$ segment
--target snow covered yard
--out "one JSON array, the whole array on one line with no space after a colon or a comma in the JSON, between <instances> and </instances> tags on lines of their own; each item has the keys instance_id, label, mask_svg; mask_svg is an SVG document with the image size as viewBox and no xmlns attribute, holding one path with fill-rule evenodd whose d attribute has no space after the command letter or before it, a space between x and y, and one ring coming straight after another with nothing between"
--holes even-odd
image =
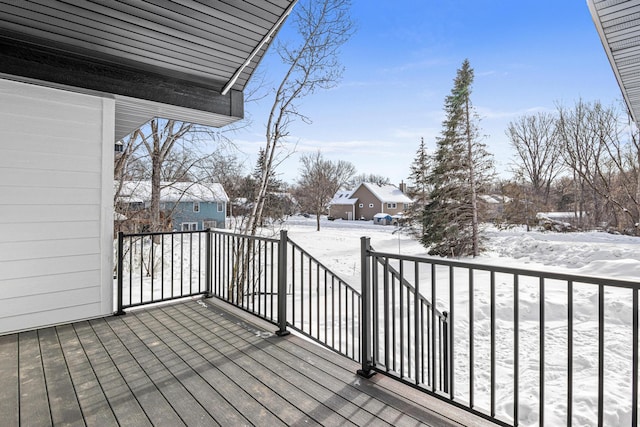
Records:
<instances>
[{"instance_id":1,"label":"snow covered yard","mask_svg":"<svg viewBox=\"0 0 640 427\"><path fill-rule=\"evenodd\" d=\"M462 260L474 263L513 268L637 281L640 277L640 238L596 232L560 234L519 229L503 230L487 227L486 252L478 258ZM320 232L315 231L315 221L295 216L284 224L291 238L354 286L359 288L360 272L360 236L369 236L374 250L405 255L426 255L424 248L395 227L374 225L370 222L350 221L324 221ZM630 290L607 287L604 296L604 332L605 336L604 367L604 425L631 425L632 294ZM474 288L473 341L469 340L469 295L467 283L456 278L454 336L456 398L465 402L469 399L468 356L470 345L474 347L474 383L475 407L488 411L490 391L490 326L489 313L491 302L489 286L478 283ZM573 371L573 424L582 426L597 425L598 387L598 286L575 283L573 293ZM569 294L566 282L546 281L544 300L544 395L545 425L566 425L567 412ZM538 279L523 277L519 287L519 425L537 425L539 420L540 374L540 296ZM514 292L511 276L496 274L496 355L496 410L498 417L508 421L513 419L514 319ZM449 310L447 285L438 283L438 309Z\"/></svg>"},{"instance_id":2,"label":"snow covered yard","mask_svg":"<svg viewBox=\"0 0 640 427\"><path fill-rule=\"evenodd\" d=\"M485 251L480 257L465 259L470 262L518 268L634 280L640 280L640 238L599 232L558 233L535 231L528 232L523 228L500 230L488 225L485 230ZM360 237L367 236L371 238L371 245L379 251L400 253L404 255L427 255L424 247L396 227L375 225L370 221L322 221L320 233L315 230L315 219L296 216L287 220L284 226L291 238L320 259L347 276L352 276L354 271L359 278L359 263Z\"/></svg>"}]
</instances>

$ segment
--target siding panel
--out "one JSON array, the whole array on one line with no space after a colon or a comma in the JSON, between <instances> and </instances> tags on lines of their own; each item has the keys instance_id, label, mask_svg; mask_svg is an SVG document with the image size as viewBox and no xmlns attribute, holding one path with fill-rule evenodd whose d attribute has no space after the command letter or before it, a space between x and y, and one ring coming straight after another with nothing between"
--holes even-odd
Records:
<instances>
[{"instance_id":1,"label":"siding panel","mask_svg":"<svg viewBox=\"0 0 640 427\"><path fill-rule=\"evenodd\" d=\"M14 316L0 317L0 331L18 331L36 328L42 325L46 325L68 323L80 318L87 318L96 317L96 313L99 313L100 307L100 303L95 303L89 304L85 304L73 307L65 307L58 309L54 309L32 312L27 312Z\"/></svg>"},{"instance_id":2,"label":"siding panel","mask_svg":"<svg viewBox=\"0 0 640 427\"><path fill-rule=\"evenodd\" d=\"M12 203L18 205L31 205L35 206L42 205L79 205L92 204L92 201L101 194L98 189L72 188L58 188L54 193L51 189L43 187L31 187L31 188L15 186L16 187L6 186L0 186L0 193L3 197L0 200L0 206Z\"/></svg>"},{"instance_id":3,"label":"siding panel","mask_svg":"<svg viewBox=\"0 0 640 427\"><path fill-rule=\"evenodd\" d=\"M3 281L3 298L12 299L33 295L55 293L93 286L99 278L98 272L94 271L66 273L62 275L50 275L46 276L22 278Z\"/></svg>"},{"instance_id":4,"label":"siding panel","mask_svg":"<svg viewBox=\"0 0 640 427\"><path fill-rule=\"evenodd\" d=\"M100 158L96 156L90 157L56 153L44 152L31 152L25 157L25 151L0 149L0 168L40 169L49 170L54 165L56 165L56 170L63 170L83 172L92 172L100 169Z\"/></svg>"},{"instance_id":5,"label":"siding panel","mask_svg":"<svg viewBox=\"0 0 640 427\"><path fill-rule=\"evenodd\" d=\"M89 221L99 217L100 207L95 205L65 205L67 206L55 205L25 206L15 204L13 205L5 205L0 213L0 223L8 224L12 223L19 224L25 224L41 222L64 222ZM55 192L55 190L50 191Z\"/></svg>"},{"instance_id":6,"label":"siding panel","mask_svg":"<svg viewBox=\"0 0 640 427\"><path fill-rule=\"evenodd\" d=\"M64 240L60 239L50 240L41 240L37 242L24 241L5 243L0 243L0 262L40 259L42 258L69 257L91 254L99 254L100 249L95 238L87 238L83 239L74 239Z\"/></svg>"},{"instance_id":7,"label":"siding panel","mask_svg":"<svg viewBox=\"0 0 640 427\"><path fill-rule=\"evenodd\" d=\"M27 278L51 275L57 275L61 276L66 273L73 273L78 271L93 270L100 271L100 254L90 254L85 255L63 257L41 258L0 262L0 281L4 280L22 278Z\"/></svg>"},{"instance_id":8,"label":"siding panel","mask_svg":"<svg viewBox=\"0 0 640 427\"><path fill-rule=\"evenodd\" d=\"M92 221L65 222L57 223L44 221L39 223L34 223L30 224L26 227L16 226L16 224L4 224L0 223L0 230L1 242L11 242L61 240L68 240L90 238L97 238L100 236L99 229L99 222L96 220Z\"/></svg>"},{"instance_id":9,"label":"siding panel","mask_svg":"<svg viewBox=\"0 0 640 427\"><path fill-rule=\"evenodd\" d=\"M83 172L56 170L52 169L48 170L36 170L12 168L0 168L0 182L5 186L15 186L41 188L90 188L99 189L101 183L100 174Z\"/></svg>"},{"instance_id":10,"label":"siding panel","mask_svg":"<svg viewBox=\"0 0 640 427\"><path fill-rule=\"evenodd\" d=\"M35 295L31 295L24 297L19 297L8 300L12 302L3 313L3 317L23 316L29 314L61 310L70 306L70 302L76 302L80 305L85 305L93 303L98 303L100 300L100 292L99 285L91 288L85 287L78 289L68 290L55 293L50 293Z\"/></svg>"},{"instance_id":11,"label":"siding panel","mask_svg":"<svg viewBox=\"0 0 640 427\"><path fill-rule=\"evenodd\" d=\"M17 330L104 315L106 306L112 306L112 300L105 304L104 298L111 295L112 280L104 280L112 268L105 261L110 259L110 254L104 254L105 234L110 234L104 223L112 221L105 206L104 182L112 181L104 176L112 160L105 157L113 147L113 129L105 129L106 124L113 128L114 105L99 98L0 79L0 133L10 138L0 140L0 334Z\"/></svg>"}]
</instances>

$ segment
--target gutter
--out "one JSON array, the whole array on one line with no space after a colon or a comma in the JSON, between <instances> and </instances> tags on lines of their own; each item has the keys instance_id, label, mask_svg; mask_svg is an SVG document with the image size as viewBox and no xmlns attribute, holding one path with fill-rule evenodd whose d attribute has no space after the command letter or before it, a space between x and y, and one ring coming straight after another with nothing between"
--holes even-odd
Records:
<instances>
[{"instance_id":1,"label":"gutter","mask_svg":"<svg viewBox=\"0 0 640 427\"><path fill-rule=\"evenodd\" d=\"M293 0L285 10L283 14L274 25L271 29L254 49L245 61L235 72L231 78L222 89L221 94L223 96L227 94L244 70L251 62L255 56L274 35L285 20L290 14L297 1L298 0Z\"/></svg>"}]
</instances>

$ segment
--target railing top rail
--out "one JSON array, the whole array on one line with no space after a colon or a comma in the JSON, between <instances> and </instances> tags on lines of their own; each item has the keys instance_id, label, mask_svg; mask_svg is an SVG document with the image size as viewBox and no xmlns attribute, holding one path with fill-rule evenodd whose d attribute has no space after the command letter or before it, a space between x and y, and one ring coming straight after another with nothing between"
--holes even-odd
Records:
<instances>
[{"instance_id":1,"label":"railing top rail","mask_svg":"<svg viewBox=\"0 0 640 427\"><path fill-rule=\"evenodd\" d=\"M229 232L221 230L216 230L212 229L210 233L221 235L241 238L251 240L256 240L266 242L270 242L277 243L280 241L279 238L275 238L260 236L254 236L246 234L241 233Z\"/></svg>"},{"instance_id":2,"label":"railing top rail","mask_svg":"<svg viewBox=\"0 0 640 427\"><path fill-rule=\"evenodd\" d=\"M153 232L131 233L122 233L123 237L150 237L164 235L188 234L195 234L206 233L207 230L193 230L189 231L175 231Z\"/></svg>"},{"instance_id":3,"label":"railing top rail","mask_svg":"<svg viewBox=\"0 0 640 427\"><path fill-rule=\"evenodd\" d=\"M335 273L310 254L299 245L289 238L287 238L288 241L293 247L297 249L308 257L315 263L327 271L334 277L335 277L352 291L359 296L361 295L359 291L352 286L350 284Z\"/></svg>"},{"instance_id":4,"label":"railing top rail","mask_svg":"<svg viewBox=\"0 0 640 427\"><path fill-rule=\"evenodd\" d=\"M526 276L539 277L545 279L568 281L579 283L610 286L634 289L640 289L640 277L637 281L621 279L615 279L595 276L575 275L567 273L553 272L529 269L523 269L482 264L478 263L449 260L436 257L422 256L414 256L381 252L370 250L369 253L372 256L400 260L445 266L457 268L461 268L491 272L510 274L520 276Z\"/></svg>"},{"instance_id":5,"label":"railing top rail","mask_svg":"<svg viewBox=\"0 0 640 427\"><path fill-rule=\"evenodd\" d=\"M253 236L245 234L240 233L226 232L226 231L210 229L210 230L173 231L157 232L129 233L122 233L123 237L149 237L165 235L194 234L198 234L210 232L214 234L222 235L260 241L277 243L280 239L260 236Z\"/></svg>"}]
</instances>

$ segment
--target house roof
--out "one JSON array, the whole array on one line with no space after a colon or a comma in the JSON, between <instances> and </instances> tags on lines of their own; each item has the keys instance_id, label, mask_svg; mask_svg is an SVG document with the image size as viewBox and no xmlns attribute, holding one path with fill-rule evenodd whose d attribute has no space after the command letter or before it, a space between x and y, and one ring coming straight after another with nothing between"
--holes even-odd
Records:
<instances>
[{"instance_id":1,"label":"house roof","mask_svg":"<svg viewBox=\"0 0 640 427\"><path fill-rule=\"evenodd\" d=\"M41 84L91 94L109 95L116 100L116 138L120 139L155 116L214 126L222 126L242 118L244 114L243 90L276 33L294 6L296 0L220 1L206 2L192 0L170 1L125 1L111 2L51 0L44 2L0 0L0 77Z\"/></svg>"},{"instance_id":2,"label":"house roof","mask_svg":"<svg viewBox=\"0 0 640 427\"><path fill-rule=\"evenodd\" d=\"M413 203L413 200L408 197L400 190L396 186L389 184L385 185L381 185L370 183L364 183L360 184L369 190L377 199L384 203Z\"/></svg>"},{"instance_id":3,"label":"house roof","mask_svg":"<svg viewBox=\"0 0 640 427\"><path fill-rule=\"evenodd\" d=\"M228 202L229 199L222 185L218 183L170 182L161 182L160 202ZM151 181L126 181L122 183L119 195L120 199L130 203L137 202L143 203L151 201ZM119 185L117 181L115 185L117 189Z\"/></svg>"},{"instance_id":4,"label":"house roof","mask_svg":"<svg viewBox=\"0 0 640 427\"><path fill-rule=\"evenodd\" d=\"M614 73L628 109L633 119L637 124L640 116L640 0L587 0L591 15Z\"/></svg>"},{"instance_id":5,"label":"house roof","mask_svg":"<svg viewBox=\"0 0 640 427\"><path fill-rule=\"evenodd\" d=\"M354 190L342 190L337 192L329 203L331 205L353 205L357 203L357 199L352 197Z\"/></svg>"}]
</instances>

